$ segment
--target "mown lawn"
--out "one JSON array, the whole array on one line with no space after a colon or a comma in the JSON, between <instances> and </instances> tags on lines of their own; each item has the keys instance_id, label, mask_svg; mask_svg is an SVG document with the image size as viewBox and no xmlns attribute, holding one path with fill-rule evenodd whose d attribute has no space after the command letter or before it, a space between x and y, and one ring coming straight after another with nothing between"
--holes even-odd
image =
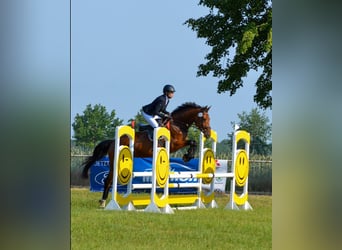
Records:
<instances>
[{"instance_id":1,"label":"mown lawn","mask_svg":"<svg viewBox=\"0 0 342 250\"><path fill-rule=\"evenodd\" d=\"M133 211L107 211L98 208L97 200L101 197L101 193L93 193L86 189L71 189L71 249L85 250L90 249L120 249L124 250L135 249L232 249L272 249L272 196L249 196L249 202L254 209L250 211L240 211L224 209L229 200L229 196L220 196L215 199L220 208L212 209L182 210L176 210L174 214L164 214Z\"/></svg>"}]
</instances>

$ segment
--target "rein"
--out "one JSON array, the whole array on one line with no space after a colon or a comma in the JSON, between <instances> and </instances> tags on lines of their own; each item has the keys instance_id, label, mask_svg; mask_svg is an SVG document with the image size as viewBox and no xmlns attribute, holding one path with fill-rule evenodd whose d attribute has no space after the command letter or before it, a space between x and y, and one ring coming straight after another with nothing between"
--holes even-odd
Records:
<instances>
[{"instance_id":1,"label":"rein","mask_svg":"<svg viewBox=\"0 0 342 250\"><path fill-rule=\"evenodd\" d=\"M172 120L175 126L176 125L178 124L181 129L183 130L184 127L186 128L184 130L188 130L189 128L192 124L191 122L191 124L187 122L182 121L178 119L175 119L171 117L172 118L168 121L171 121ZM204 132L203 129L204 128L197 128L202 132Z\"/></svg>"}]
</instances>

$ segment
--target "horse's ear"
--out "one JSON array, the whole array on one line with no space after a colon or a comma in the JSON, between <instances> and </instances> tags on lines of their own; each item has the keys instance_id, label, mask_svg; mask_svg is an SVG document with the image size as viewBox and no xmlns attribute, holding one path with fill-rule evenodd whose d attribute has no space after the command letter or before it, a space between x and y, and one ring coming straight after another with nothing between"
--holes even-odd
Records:
<instances>
[{"instance_id":1,"label":"horse's ear","mask_svg":"<svg viewBox=\"0 0 342 250\"><path fill-rule=\"evenodd\" d=\"M211 107L212 106L207 106L205 107L206 111L210 111L209 110Z\"/></svg>"}]
</instances>

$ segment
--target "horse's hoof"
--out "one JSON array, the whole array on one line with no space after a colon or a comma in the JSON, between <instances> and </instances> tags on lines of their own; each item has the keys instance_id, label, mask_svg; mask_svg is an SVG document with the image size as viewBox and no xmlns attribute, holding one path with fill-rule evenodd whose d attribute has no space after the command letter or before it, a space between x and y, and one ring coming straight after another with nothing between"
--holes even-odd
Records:
<instances>
[{"instance_id":1,"label":"horse's hoof","mask_svg":"<svg viewBox=\"0 0 342 250\"><path fill-rule=\"evenodd\" d=\"M105 208L106 204L106 200L99 200L100 206L100 208Z\"/></svg>"}]
</instances>

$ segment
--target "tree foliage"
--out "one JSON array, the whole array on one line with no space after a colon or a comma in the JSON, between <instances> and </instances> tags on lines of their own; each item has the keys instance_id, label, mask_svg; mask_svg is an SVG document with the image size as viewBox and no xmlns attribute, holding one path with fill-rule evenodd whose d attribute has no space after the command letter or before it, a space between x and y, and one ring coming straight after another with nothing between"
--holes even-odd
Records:
<instances>
[{"instance_id":1,"label":"tree foliage","mask_svg":"<svg viewBox=\"0 0 342 250\"><path fill-rule=\"evenodd\" d=\"M224 139L219 142L217 142L216 149L216 154L217 158L222 159L228 159L230 157L231 159L232 147L232 142L231 138L229 139Z\"/></svg>"},{"instance_id":2,"label":"tree foliage","mask_svg":"<svg viewBox=\"0 0 342 250\"><path fill-rule=\"evenodd\" d=\"M74 137L78 146L81 146L93 148L98 142L107 139L114 138L115 132L115 128L123 124L123 120L115 117L116 116L115 109L109 114L104 106L97 104L93 107L89 104L88 104L82 115L77 114L74 121L72 125L74 132Z\"/></svg>"},{"instance_id":3,"label":"tree foliage","mask_svg":"<svg viewBox=\"0 0 342 250\"><path fill-rule=\"evenodd\" d=\"M263 109L272 108L272 95L271 97L272 86L272 1L268 0L200 0L198 4L210 8L209 14L203 17L196 19L190 18L185 22L190 28L196 32L199 38L205 38L207 43L211 48L211 52L204 57L208 62L199 65L197 76L207 76L210 72L215 77L219 78L217 89L218 93L229 91L231 96L235 94L238 88L243 87L243 79L250 71L262 71L256 82L256 93L253 100Z\"/></svg>"},{"instance_id":4,"label":"tree foliage","mask_svg":"<svg viewBox=\"0 0 342 250\"><path fill-rule=\"evenodd\" d=\"M257 108L253 108L248 115L245 111L238 115L239 120L240 121L236 123L239 124L240 128L247 131L251 135L250 152L251 154L270 155L272 150L271 138L272 134L272 125L269 120L269 119L265 114L260 112ZM232 126L234 127L235 123L231 122Z\"/></svg>"}]
</instances>

